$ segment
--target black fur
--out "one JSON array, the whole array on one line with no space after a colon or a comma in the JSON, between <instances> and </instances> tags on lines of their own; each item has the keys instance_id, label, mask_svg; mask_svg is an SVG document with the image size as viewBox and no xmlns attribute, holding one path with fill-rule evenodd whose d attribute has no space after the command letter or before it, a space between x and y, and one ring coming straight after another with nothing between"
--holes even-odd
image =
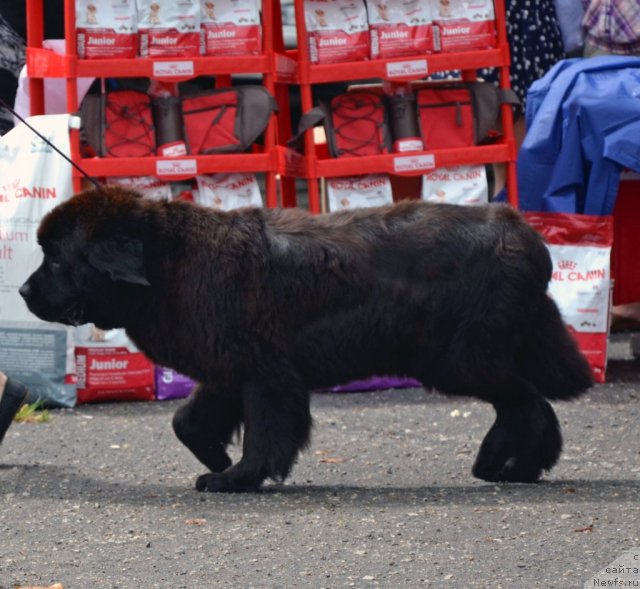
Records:
<instances>
[{"instance_id":1,"label":"black fur","mask_svg":"<svg viewBox=\"0 0 640 589\"><path fill-rule=\"evenodd\" d=\"M45 320L74 324L91 321L103 328L125 327L130 337L155 363L172 367L202 383L172 421L177 436L211 472L197 479L199 491L252 491L267 478L282 479L288 475L299 451L309 442L311 420L308 391L378 374L410 376L446 394L472 396L492 403L497 419L484 441L472 472L490 481L535 481L558 460L562 443L558 420L546 399L573 399L592 385L590 369L566 329L556 307L546 293L552 265L542 240L512 208L497 205L475 208L408 202L391 207L313 216L299 210L246 210L218 212L182 202L153 202L118 187L81 193L52 211L40 226L39 240L46 255L43 264L20 289L30 309ZM235 431L244 429L242 460L233 466L225 450Z\"/></svg>"}]
</instances>

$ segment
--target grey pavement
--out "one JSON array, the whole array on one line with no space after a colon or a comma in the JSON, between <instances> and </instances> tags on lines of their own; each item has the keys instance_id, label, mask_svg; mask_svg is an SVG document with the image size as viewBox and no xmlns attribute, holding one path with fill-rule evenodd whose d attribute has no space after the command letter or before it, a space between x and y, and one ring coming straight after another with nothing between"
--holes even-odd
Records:
<instances>
[{"instance_id":1,"label":"grey pavement","mask_svg":"<svg viewBox=\"0 0 640 589\"><path fill-rule=\"evenodd\" d=\"M315 425L312 446L303 454L286 484L267 484L261 493L240 495L199 494L192 486L203 468L174 437L169 421L179 402L100 404L52 412L49 424L13 424L0 448L0 589L60 583L67 589L120 588L124 589L412 587L582 588L586 580L626 551L640 545L640 363L630 357L627 339L615 339L608 381L577 402L555 404L565 437L565 451L557 467L539 484L495 485L476 480L469 474L476 451L494 416L490 407L472 400L447 398L417 390L313 395Z\"/></svg>"}]
</instances>

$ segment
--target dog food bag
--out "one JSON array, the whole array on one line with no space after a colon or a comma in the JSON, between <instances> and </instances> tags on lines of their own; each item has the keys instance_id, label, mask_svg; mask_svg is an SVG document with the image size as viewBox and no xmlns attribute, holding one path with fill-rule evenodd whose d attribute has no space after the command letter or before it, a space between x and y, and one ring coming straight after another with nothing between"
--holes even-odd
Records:
<instances>
[{"instance_id":1,"label":"dog food bag","mask_svg":"<svg viewBox=\"0 0 640 589\"><path fill-rule=\"evenodd\" d=\"M367 0L367 6L371 40L371 57L375 59L419 54L434 51L434 26L432 22L432 12L430 3L420 0Z\"/></svg>"},{"instance_id":2,"label":"dog food bag","mask_svg":"<svg viewBox=\"0 0 640 589\"><path fill-rule=\"evenodd\" d=\"M245 207L262 207L263 203L258 183L254 174L250 173L239 173L235 174L224 174L202 175L196 177L197 191L192 192L194 201L202 205L221 210L228 210Z\"/></svg>"},{"instance_id":3,"label":"dog food bag","mask_svg":"<svg viewBox=\"0 0 640 589\"><path fill-rule=\"evenodd\" d=\"M27 385L30 390L29 403L41 399L49 406L73 407L77 399L74 383L73 342L70 329L61 325L44 322L31 313L19 293L19 288L29 276L42 263L42 253L36 237L39 224L44 216L73 193L70 164L22 123L0 138L0 370ZM30 117L29 123L66 155L70 155L69 134L69 114Z\"/></svg>"},{"instance_id":4,"label":"dog food bag","mask_svg":"<svg viewBox=\"0 0 640 589\"><path fill-rule=\"evenodd\" d=\"M138 11L140 46L140 55L144 57L176 57L185 58L197 56L201 53L201 29L200 6L198 0L138 0Z\"/></svg>"},{"instance_id":5,"label":"dog food bag","mask_svg":"<svg viewBox=\"0 0 640 589\"><path fill-rule=\"evenodd\" d=\"M135 348L123 329L102 330L91 324L86 324L76 328L74 332L77 381L77 403L85 403L107 401L119 401L154 400L155 396L154 364Z\"/></svg>"},{"instance_id":6,"label":"dog food bag","mask_svg":"<svg viewBox=\"0 0 640 589\"><path fill-rule=\"evenodd\" d=\"M332 63L350 61L360 61L369 57L370 53L370 39L366 8L364 0L304 0L305 20L308 36L310 59L311 63Z\"/></svg>"},{"instance_id":7,"label":"dog food bag","mask_svg":"<svg viewBox=\"0 0 640 589\"><path fill-rule=\"evenodd\" d=\"M77 48L78 56L82 59L91 59L132 58L136 56L138 43L137 22L137 13L135 0L75 0L76 14Z\"/></svg>"},{"instance_id":8,"label":"dog food bag","mask_svg":"<svg viewBox=\"0 0 640 589\"><path fill-rule=\"evenodd\" d=\"M197 385L197 383L189 378L180 374L174 370L167 367L155 366L155 374L156 400L167 400L188 397Z\"/></svg>"},{"instance_id":9,"label":"dog food bag","mask_svg":"<svg viewBox=\"0 0 640 589\"><path fill-rule=\"evenodd\" d=\"M327 179L326 182L329 210L334 211L364 207L374 207L392 204L393 200L390 180L386 174L377 174L351 177L340 177Z\"/></svg>"},{"instance_id":10,"label":"dog food bag","mask_svg":"<svg viewBox=\"0 0 640 589\"><path fill-rule=\"evenodd\" d=\"M476 205L487 204L489 199L488 190L488 184L485 166L461 166L445 168L438 168L423 176L422 182L421 199L427 201L466 205Z\"/></svg>"},{"instance_id":11,"label":"dog food bag","mask_svg":"<svg viewBox=\"0 0 640 589\"><path fill-rule=\"evenodd\" d=\"M613 218L609 216L596 216L572 214L530 212L526 214L527 221L546 238L553 263L552 276L548 292L556 302L569 329L576 339L580 349L590 364L596 381L604 383L605 379L611 296L610 258L613 241Z\"/></svg>"},{"instance_id":12,"label":"dog food bag","mask_svg":"<svg viewBox=\"0 0 640 589\"><path fill-rule=\"evenodd\" d=\"M170 184L164 182L153 176L141 176L139 177L111 177L107 179L107 184L121 186L138 192L148 199L155 200L172 200L172 190Z\"/></svg>"},{"instance_id":13,"label":"dog food bag","mask_svg":"<svg viewBox=\"0 0 640 589\"><path fill-rule=\"evenodd\" d=\"M262 45L262 39L260 19L260 10L256 0L200 0L202 11L202 26L204 37L204 54L217 56L234 55L257 55L261 53Z\"/></svg>"},{"instance_id":14,"label":"dog food bag","mask_svg":"<svg viewBox=\"0 0 640 589\"><path fill-rule=\"evenodd\" d=\"M496 46L496 38L495 15L493 0L435 0L434 9L434 20L438 26L440 49L444 52L474 50Z\"/></svg>"}]
</instances>

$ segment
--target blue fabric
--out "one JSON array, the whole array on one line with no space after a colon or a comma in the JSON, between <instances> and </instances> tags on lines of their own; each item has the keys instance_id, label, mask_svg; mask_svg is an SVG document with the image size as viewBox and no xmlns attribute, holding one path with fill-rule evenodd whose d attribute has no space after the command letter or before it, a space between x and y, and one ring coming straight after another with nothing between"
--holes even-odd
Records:
<instances>
[{"instance_id":1,"label":"blue fabric","mask_svg":"<svg viewBox=\"0 0 640 589\"><path fill-rule=\"evenodd\" d=\"M571 59L560 62L543 77L532 85L528 96L526 114L527 133L518 156L517 168L520 208L527 211L542 211L607 215L612 213L618 188L621 170L626 167L640 173L640 57L603 56L586 59Z\"/></svg>"}]
</instances>

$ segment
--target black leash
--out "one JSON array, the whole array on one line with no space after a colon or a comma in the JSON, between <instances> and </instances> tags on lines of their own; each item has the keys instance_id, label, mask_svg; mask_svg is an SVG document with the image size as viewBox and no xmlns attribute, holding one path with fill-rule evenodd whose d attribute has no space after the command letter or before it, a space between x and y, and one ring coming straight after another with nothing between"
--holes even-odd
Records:
<instances>
[{"instance_id":1,"label":"black leash","mask_svg":"<svg viewBox=\"0 0 640 589\"><path fill-rule=\"evenodd\" d=\"M90 175L80 166L65 154L31 125L10 106L5 101L0 98L0 105L5 108L24 124L36 135L52 148L66 160L88 180L99 190L103 190L103 185Z\"/></svg>"}]
</instances>

